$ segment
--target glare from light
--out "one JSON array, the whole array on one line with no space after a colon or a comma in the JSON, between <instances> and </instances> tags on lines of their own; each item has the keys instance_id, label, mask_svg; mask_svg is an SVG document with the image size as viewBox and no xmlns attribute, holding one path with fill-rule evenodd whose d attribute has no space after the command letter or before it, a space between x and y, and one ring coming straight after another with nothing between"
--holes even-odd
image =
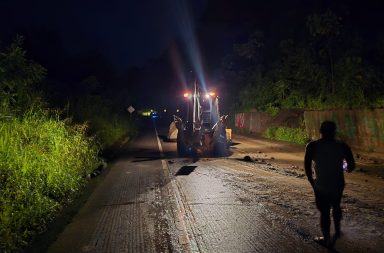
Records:
<instances>
[{"instance_id":1,"label":"glare from light","mask_svg":"<svg viewBox=\"0 0 384 253\"><path fill-rule=\"evenodd\" d=\"M183 97L187 99L192 99L193 95L191 94L193 93L187 92L183 94Z\"/></svg>"},{"instance_id":2,"label":"glare from light","mask_svg":"<svg viewBox=\"0 0 384 253\"><path fill-rule=\"evenodd\" d=\"M181 111L179 110L178 108L176 111L177 113Z\"/></svg>"},{"instance_id":3,"label":"glare from light","mask_svg":"<svg viewBox=\"0 0 384 253\"><path fill-rule=\"evenodd\" d=\"M182 67L183 66L185 65L181 59L180 55L179 50L176 46L177 45L173 45L171 48L171 59L173 67L176 73L180 83L185 91L186 88L187 90L187 78Z\"/></svg>"},{"instance_id":4,"label":"glare from light","mask_svg":"<svg viewBox=\"0 0 384 253\"><path fill-rule=\"evenodd\" d=\"M205 94L205 98L208 99L211 97L215 97L216 93L214 92L210 92Z\"/></svg>"},{"instance_id":5,"label":"glare from light","mask_svg":"<svg viewBox=\"0 0 384 253\"><path fill-rule=\"evenodd\" d=\"M166 108L165 110L164 108L163 112L167 112Z\"/></svg>"},{"instance_id":6,"label":"glare from light","mask_svg":"<svg viewBox=\"0 0 384 253\"><path fill-rule=\"evenodd\" d=\"M203 92L206 92L206 85L205 74L203 68L202 60L200 51L195 33L194 21L191 13L191 9L186 0L177 1L174 12L176 15L174 19L178 21L177 23L183 44L183 47L187 54L194 73L196 76L198 82L201 86Z\"/></svg>"}]
</instances>

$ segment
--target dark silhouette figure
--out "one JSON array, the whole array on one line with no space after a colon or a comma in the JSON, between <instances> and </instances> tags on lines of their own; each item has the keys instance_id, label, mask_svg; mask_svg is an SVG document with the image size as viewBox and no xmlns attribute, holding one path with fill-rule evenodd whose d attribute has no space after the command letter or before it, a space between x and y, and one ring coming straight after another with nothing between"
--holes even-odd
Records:
<instances>
[{"instance_id":1,"label":"dark silhouette figure","mask_svg":"<svg viewBox=\"0 0 384 253\"><path fill-rule=\"evenodd\" d=\"M327 247L332 248L334 243L340 236L340 222L342 218L342 212L340 204L345 184L343 170L350 172L355 169L355 162L350 147L345 143L335 139L336 129L336 124L331 121L324 121L321 125L320 129L321 139L311 142L307 145L304 159L305 171L309 181L314 190L316 205L320 213L320 223L323 236L315 238L316 241ZM331 222L330 213L331 207L334 223L335 233L331 241L330 232L330 226ZM315 177L313 177L312 168L312 161L314 161L314 171ZM345 162L348 164L345 169Z\"/></svg>"}]
</instances>

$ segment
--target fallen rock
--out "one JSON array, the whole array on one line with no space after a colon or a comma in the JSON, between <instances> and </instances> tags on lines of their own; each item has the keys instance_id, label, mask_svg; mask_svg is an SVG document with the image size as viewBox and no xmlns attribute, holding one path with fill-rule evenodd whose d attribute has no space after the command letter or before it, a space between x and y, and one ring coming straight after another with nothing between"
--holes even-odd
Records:
<instances>
[{"instance_id":1,"label":"fallen rock","mask_svg":"<svg viewBox=\"0 0 384 253\"><path fill-rule=\"evenodd\" d=\"M254 162L254 161L251 157L247 155L248 156L244 156L243 160L249 162Z\"/></svg>"}]
</instances>

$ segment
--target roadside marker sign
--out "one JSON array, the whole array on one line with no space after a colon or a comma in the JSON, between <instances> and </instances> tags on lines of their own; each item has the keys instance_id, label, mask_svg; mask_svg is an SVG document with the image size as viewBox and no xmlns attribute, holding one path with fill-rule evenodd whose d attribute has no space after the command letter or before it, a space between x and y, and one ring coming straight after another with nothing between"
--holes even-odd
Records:
<instances>
[{"instance_id":1,"label":"roadside marker sign","mask_svg":"<svg viewBox=\"0 0 384 253\"><path fill-rule=\"evenodd\" d=\"M130 106L127 108L127 111L131 114L135 111L134 107Z\"/></svg>"}]
</instances>

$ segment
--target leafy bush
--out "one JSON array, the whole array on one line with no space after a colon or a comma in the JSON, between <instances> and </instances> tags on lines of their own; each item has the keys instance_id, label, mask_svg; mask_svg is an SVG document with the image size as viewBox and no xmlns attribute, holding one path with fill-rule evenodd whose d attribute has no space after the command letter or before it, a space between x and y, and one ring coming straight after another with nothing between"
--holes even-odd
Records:
<instances>
[{"instance_id":1,"label":"leafy bush","mask_svg":"<svg viewBox=\"0 0 384 253\"><path fill-rule=\"evenodd\" d=\"M112 111L110 104L99 96L89 95L78 102L72 109L75 116L76 120L80 122L87 121L89 125L91 133L96 135L103 148L109 147L126 136L131 137L135 136L137 131L136 126L130 119L127 114L124 116L118 114Z\"/></svg>"},{"instance_id":2,"label":"leafy bush","mask_svg":"<svg viewBox=\"0 0 384 253\"><path fill-rule=\"evenodd\" d=\"M304 144L308 142L309 138L305 130L306 129L298 128L278 127L270 127L264 132L263 136L270 139L286 141L299 144Z\"/></svg>"},{"instance_id":3,"label":"leafy bush","mask_svg":"<svg viewBox=\"0 0 384 253\"><path fill-rule=\"evenodd\" d=\"M265 112L272 116L273 117L277 115L280 111L280 108L279 108L275 106L270 105L270 106L266 108Z\"/></svg>"},{"instance_id":4,"label":"leafy bush","mask_svg":"<svg viewBox=\"0 0 384 253\"><path fill-rule=\"evenodd\" d=\"M79 110L70 111L79 113L80 122L89 122L75 125L67 120L61 120L57 113L53 114L43 110L44 106L37 85L44 79L45 69L40 65L25 58L25 52L21 47L22 40L20 36L9 48L0 48L0 252L20 251L37 234L45 230L49 222L57 215L58 211L75 197L79 193L86 182L88 176L100 163L99 155L101 148L107 147L128 133L133 135L135 131L134 124L127 118L123 118L113 112L100 97L94 96L89 99L81 97L76 98L83 103L78 105ZM90 91L94 90L95 79L87 79L86 85ZM89 137L90 132L97 138Z\"/></svg>"},{"instance_id":5,"label":"leafy bush","mask_svg":"<svg viewBox=\"0 0 384 253\"><path fill-rule=\"evenodd\" d=\"M2 110L25 111L33 103L36 98L35 84L41 81L45 74L45 69L40 65L26 59L25 56L25 52L21 47L23 39L22 37L18 37L13 44L6 49L0 50L0 105Z\"/></svg>"},{"instance_id":6,"label":"leafy bush","mask_svg":"<svg viewBox=\"0 0 384 253\"><path fill-rule=\"evenodd\" d=\"M44 230L49 222L53 219L58 210L77 194L86 181L87 175L99 165L98 153L100 149L91 138L85 137L86 125L69 126L55 117L49 117L46 113L36 110L31 110L22 117L13 116L1 119L0 134L0 250L13 251L23 246L36 234Z\"/></svg>"}]
</instances>

